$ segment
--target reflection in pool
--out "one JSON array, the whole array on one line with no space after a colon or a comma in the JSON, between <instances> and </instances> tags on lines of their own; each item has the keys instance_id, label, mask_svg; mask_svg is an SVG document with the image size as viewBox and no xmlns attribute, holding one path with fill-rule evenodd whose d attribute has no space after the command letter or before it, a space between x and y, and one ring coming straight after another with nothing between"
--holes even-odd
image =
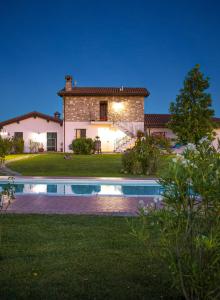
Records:
<instances>
[{"instance_id":1,"label":"reflection in pool","mask_svg":"<svg viewBox=\"0 0 220 300\"><path fill-rule=\"evenodd\" d=\"M60 195L87 195L85 196L94 195L108 195L141 196L160 195L162 190L160 185L156 184L152 185L140 183L112 184L114 183L109 184L102 182L92 184L84 183L76 183L72 184L68 183L33 183L27 182L17 183L16 181L15 188L15 193L20 194L37 194ZM7 184L6 182L0 184L0 191L2 191Z\"/></svg>"},{"instance_id":2,"label":"reflection in pool","mask_svg":"<svg viewBox=\"0 0 220 300\"><path fill-rule=\"evenodd\" d=\"M71 185L71 187L73 194L81 195L88 194L88 195L91 194L95 194L99 193L101 188L100 187L99 185Z\"/></svg>"}]
</instances>

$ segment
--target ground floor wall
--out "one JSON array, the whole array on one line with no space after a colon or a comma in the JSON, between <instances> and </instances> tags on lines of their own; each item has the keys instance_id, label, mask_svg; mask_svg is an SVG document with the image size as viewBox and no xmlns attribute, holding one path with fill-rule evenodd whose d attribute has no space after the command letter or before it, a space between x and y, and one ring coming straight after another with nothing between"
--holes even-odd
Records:
<instances>
[{"instance_id":1,"label":"ground floor wall","mask_svg":"<svg viewBox=\"0 0 220 300\"><path fill-rule=\"evenodd\" d=\"M157 134L165 137L171 139L175 140L176 139L176 135L173 133L171 129L165 128L151 128L149 129L145 129L145 131L151 134ZM220 128L219 128L214 131L215 135L213 142L214 147L217 149L218 145L218 138L220 141Z\"/></svg>"},{"instance_id":2,"label":"ground floor wall","mask_svg":"<svg viewBox=\"0 0 220 300\"><path fill-rule=\"evenodd\" d=\"M127 134L126 130L130 131L132 127L133 128L138 129L143 131L144 127L144 122L129 122L129 128L127 122L121 122L117 124L113 124L112 122L92 122L94 123L88 122L65 122L64 130L65 132L65 152L72 152L69 148L72 142L76 137L76 129L86 129L86 137L89 138L95 139L96 135L100 138L101 142L101 146L102 152L114 152L117 143L120 139L124 138Z\"/></svg>"},{"instance_id":3,"label":"ground floor wall","mask_svg":"<svg viewBox=\"0 0 220 300\"><path fill-rule=\"evenodd\" d=\"M47 151L47 134L48 132L52 133L56 133L57 137L56 144L57 151L62 151L63 147L63 131L62 126L58 123L51 121L48 122L47 120L39 118L29 118L24 120L23 120L18 123L12 123L8 125L6 125L2 128L1 133L2 137L9 137L9 138L14 136L15 132L22 132L23 134L24 146L24 152L30 152L30 142L32 141L40 144L40 147L43 147L44 151Z\"/></svg>"},{"instance_id":4,"label":"ground floor wall","mask_svg":"<svg viewBox=\"0 0 220 300\"><path fill-rule=\"evenodd\" d=\"M219 128L215 130L215 138L213 142L213 144L215 147L216 149L218 146L219 141L218 143L219 140L220 142L220 128Z\"/></svg>"},{"instance_id":5,"label":"ground floor wall","mask_svg":"<svg viewBox=\"0 0 220 300\"><path fill-rule=\"evenodd\" d=\"M149 135L150 134L160 135L170 139L175 139L176 137L176 135L172 132L173 131L167 128L148 128L150 129L146 129L146 131Z\"/></svg>"}]
</instances>

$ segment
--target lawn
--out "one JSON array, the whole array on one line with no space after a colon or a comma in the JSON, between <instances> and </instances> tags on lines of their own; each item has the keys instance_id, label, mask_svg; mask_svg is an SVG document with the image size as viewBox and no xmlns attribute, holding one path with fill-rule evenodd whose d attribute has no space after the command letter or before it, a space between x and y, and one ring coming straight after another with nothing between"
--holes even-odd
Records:
<instances>
[{"instance_id":1,"label":"lawn","mask_svg":"<svg viewBox=\"0 0 220 300\"><path fill-rule=\"evenodd\" d=\"M9 154L11 155L7 155L5 158L6 162L7 161L14 159L25 159L35 155L31 154Z\"/></svg>"},{"instance_id":2,"label":"lawn","mask_svg":"<svg viewBox=\"0 0 220 300\"><path fill-rule=\"evenodd\" d=\"M53 154L43 154L30 157L29 158L8 163L8 167L24 175L35 176L65 176L106 177L147 177L145 176L134 176L121 173L121 154L114 154L92 155L73 155L71 160L65 160L63 153L55 153ZM164 167L164 160L161 167Z\"/></svg>"},{"instance_id":3,"label":"lawn","mask_svg":"<svg viewBox=\"0 0 220 300\"><path fill-rule=\"evenodd\" d=\"M143 244L130 234L130 228L125 218L117 217L72 216L20 215L1 215L1 254L0 299L23 299L49 299L98 299L177 299L167 280L168 276L165 267L149 261ZM137 218L133 218L133 222L137 222Z\"/></svg>"}]
</instances>

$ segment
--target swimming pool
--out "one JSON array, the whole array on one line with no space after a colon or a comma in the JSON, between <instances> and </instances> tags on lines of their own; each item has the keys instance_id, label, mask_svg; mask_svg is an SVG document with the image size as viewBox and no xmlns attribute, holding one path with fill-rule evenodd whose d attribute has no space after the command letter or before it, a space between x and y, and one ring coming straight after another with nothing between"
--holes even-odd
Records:
<instances>
[{"instance_id":1,"label":"swimming pool","mask_svg":"<svg viewBox=\"0 0 220 300\"><path fill-rule=\"evenodd\" d=\"M110 179L102 180L90 180L80 179L76 180L60 179L49 179L45 180L39 179L33 179L29 180L23 179L16 179L14 185L16 194L41 194L61 196L67 195L78 196L92 196L97 195L102 196L106 195L111 196L124 196L128 197L135 196L151 196L160 195L162 191L161 187L156 181L152 180L108 180ZM5 180L0 180L0 191L2 191L9 182Z\"/></svg>"}]
</instances>

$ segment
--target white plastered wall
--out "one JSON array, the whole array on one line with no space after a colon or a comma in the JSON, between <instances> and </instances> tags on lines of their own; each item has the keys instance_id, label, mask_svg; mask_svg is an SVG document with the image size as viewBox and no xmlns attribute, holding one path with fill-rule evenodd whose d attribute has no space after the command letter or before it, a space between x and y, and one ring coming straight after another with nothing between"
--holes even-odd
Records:
<instances>
[{"instance_id":1,"label":"white plastered wall","mask_svg":"<svg viewBox=\"0 0 220 300\"><path fill-rule=\"evenodd\" d=\"M213 142L213 144L217 150L218 144L218 138L220 141L220 128L219 128L215 130L215 135L216 133L215 138Z\"/></svg>"},{"instance_id":2,"label":"white plastered wall","mask_svg":"<svg viewBox=\"0 0 220 300\"><path fill-rule=\"evenodd\" d=\"M165 132L165 137L170 138L172 139L176 137L176 135L172 132L173 131L167 128L150 128L150 132L151 134L153 133L162 132L160 133ZM149 129L146 129L147 134L149 131Z\"/></svg>"},{"instance_id":3,"label":"white plastered wall","mask_svg":"<svg viewBox=\"0 0 220 300\"><path fill-rule=\"evenodd\" d=\"M150 128L150 132L152 133L157 132L165 132L165 136L168 138L172 138L170 139L176 138L176 135L172 132L173 131L167 128ZM218 146L218 138L220 141L220 128L219 128L215 130L215 138L213 142L214 147L217 148Z\"/></svg>"},{"instance_id":4,"label":"white plastered wall","mask_svg":"<svg viewBox=\"0 0 220 300\"><path fill-rule=\"evenodd\" d=\"M5 136L9 137L13 137L15 132L23 132L24 146L24 152L30 152L30 140L43 144L44 151L48 150L47 149L47 132L57 132L57 151L60 151L62 147L61 143L63 142L63 131L62 126L58 123L51 121L48 122L47 120L38 117L34 118L33 117L19 121L19 123L12 123L8 125L5 125L2 129L4 132Z\"/></svg>"},{"instance_id":5,"label":"white plastered wall","mask_svg":"<svg viewBox=\"0 0 220 300\"><path fill-rule=\"evenodd\" d=\"M102 152L113 152L115 148L115 144L116 140L125 137L126 134L123 130L112 124L105 124L100 122L99 124L91 124L91 122L71 122L67 121L69 122L65 122L65 151L68 152L72 152L69 150L69 146L75 138L75 133L76 129L86 129L86 137L89 138L95 139L96 135L100 137L101 143ZM133 127L140 129L145 126L142 124L138 124L142 122L134 122Z\"/></svg>"}]
</instances>

